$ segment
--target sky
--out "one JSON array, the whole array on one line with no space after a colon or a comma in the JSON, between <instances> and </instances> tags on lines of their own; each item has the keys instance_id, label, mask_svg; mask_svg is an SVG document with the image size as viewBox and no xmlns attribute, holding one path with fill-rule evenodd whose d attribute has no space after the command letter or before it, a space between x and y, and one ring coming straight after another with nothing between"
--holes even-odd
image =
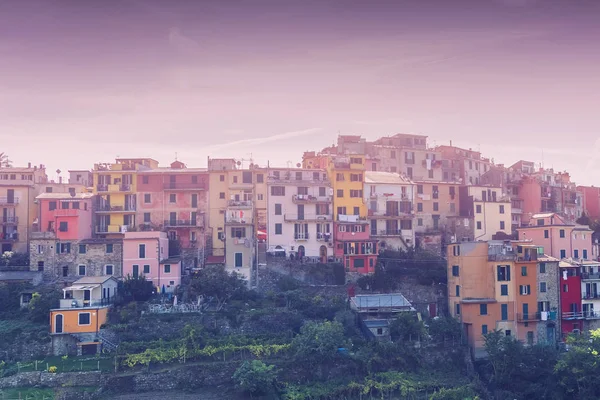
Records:
<instances>
[{"instance_id":1,"label":"sky","mask_svg":"<svg viewBox=\"0 0 600 400\"><path fill-rule=\"evenodd\" d=\"M121 0L93 1L67 0L0 0L0 151L8 154L15 165L45 164L52 178L57 170L92 168L94 162L109 162L116 157L153 157L165 165L177 158L192 166L206 166L207 157L230 157L283 166L300 162L303 150L319 150L335 142L338 134L361 134L369 140L398 133L417 133L429 136L430 145L449 144L482 150L482 154L508 166L522 158L559 170L568 170L577 184L600 184L600 73L600 1L594 0L227 0Z\"/></svg>"}]
</instances>

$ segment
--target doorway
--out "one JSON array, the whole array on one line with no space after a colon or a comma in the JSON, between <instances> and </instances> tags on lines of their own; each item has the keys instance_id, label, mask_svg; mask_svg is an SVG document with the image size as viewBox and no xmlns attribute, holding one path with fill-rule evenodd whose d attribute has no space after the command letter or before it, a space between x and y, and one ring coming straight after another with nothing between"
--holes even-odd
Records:
<instances>
[{"instance_id":1,"label":"doorway","mask_svg":"<svg viewBox=\"0 0 600 400\"><path fill-rule=\"evenodd\" d=\"M55 333L63 333L63 315L61 314L56 314L55 317L55 325L54 323L55 328L55 330L54 328Z\"/></svg>"},{"instance_id":2,"label":"doorway","mask_svg":"<svg viewBox=\"0 0 600 400\"><path fill-rule=\"evenodd\" d=\"M322 264L327 262L327 247L323 245L320 247L319 253Z\"/></svg>"},{"instance_id":3,"label":"doorway","mask_svg":"<svg viewBox=\"0 0 600 400\"><path fill-rule=\"evenodd\" d=\"M301 259L304 257L305 257L305 247L303 245L299 245L297 253L298 253L298 258Z\"/></svg>"}]
</instances>

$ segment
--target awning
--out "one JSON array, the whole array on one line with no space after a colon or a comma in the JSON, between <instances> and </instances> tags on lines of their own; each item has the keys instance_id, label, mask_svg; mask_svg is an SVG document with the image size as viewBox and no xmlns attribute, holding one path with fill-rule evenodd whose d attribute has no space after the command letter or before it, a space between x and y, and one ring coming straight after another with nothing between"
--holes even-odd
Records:
<instances>
[{"instance_id":1,"label":"awning","mask_svg":"<svg viewBox=\"0 0 600 400\"><path fill-rule=\"evenodd\" d=\"M91 290L100 286L101 285L97 284L95 285L76 285L68 287L63 289L63 291L83 290Z\"/></svg>"}]
</instances>

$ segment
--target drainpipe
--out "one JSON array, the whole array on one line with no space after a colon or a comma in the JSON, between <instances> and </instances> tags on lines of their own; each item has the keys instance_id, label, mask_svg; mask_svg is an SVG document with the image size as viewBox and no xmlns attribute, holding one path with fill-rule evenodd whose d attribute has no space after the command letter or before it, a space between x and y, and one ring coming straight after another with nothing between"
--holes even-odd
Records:
<instances>
[{"instance_id":1,"label":"drainpipe","mask_svg":"<svg viewBox=\"0 0 600 400\"><path fill-rule=\"evenodd\" d=\"M160 243L160 236L155 240L157 240L157 244L158 264L158 292L161 293L160 277L161 269L161 262Z\"/></svg>"}]
</instances>

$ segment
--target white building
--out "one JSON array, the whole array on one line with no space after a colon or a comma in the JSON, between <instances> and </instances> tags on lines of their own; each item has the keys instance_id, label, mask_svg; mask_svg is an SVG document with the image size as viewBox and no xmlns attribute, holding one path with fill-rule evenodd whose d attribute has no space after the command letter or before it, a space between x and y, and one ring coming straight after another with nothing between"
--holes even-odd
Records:
<instances>
[{"instance_id":1,"label":"white building","mask_svg":"<svg viewBox=\"0 0 600 400\"><path fill-rule=\"evenodd\" d=\"M396 173L367 171L365 177L365 188L364 192L365 202L368 206L368 217L370 225L371 237L378 239L380 248L406 249L414 246L415 234L413 228L414 212L413 208L414 198L414 185L412 181Z\"/></svg>"},{"instance_id":2,"label":"white building","mask_svg":"<svg viewBox=\"0 0 600 400\"><path fill-rule=\"evenodd\" d=\"M242 275L251 285L253 277L252 273L255 260L255 254L256 243L254 235L255 230L254 225L254 202L247 200L229 200L225 215L225 260L226 270L230 272L234 271Z\"/></svg>"},{"instance_id":3,"label":"white building","mask_svg":"<svg viewBox=\"0 0 600 400\"><path fill-rule=\"evenodd\" d=\"M333 255L333 229L332 206L333 191L326 172L322 170L306 169L283 169L271 168L267 181L268 187L267 213L268 211L267 248L270 252L285 250L287 257L311 257L325 261Z\"/></svg>"}]
</instances>

